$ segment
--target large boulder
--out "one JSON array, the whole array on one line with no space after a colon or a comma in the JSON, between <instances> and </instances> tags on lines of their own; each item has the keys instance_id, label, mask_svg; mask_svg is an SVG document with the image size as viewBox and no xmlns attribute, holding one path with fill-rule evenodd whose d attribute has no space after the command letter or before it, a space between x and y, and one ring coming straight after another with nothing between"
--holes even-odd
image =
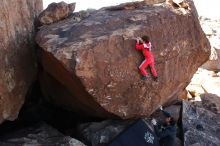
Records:
<instances>
[{"instance_id":1,"label":"large boulder","mask_svg":"<svg viewBox=\"0 0 220 146\"><path fill-rule=\"evenodd\" d=\"M136 2L134 7L123 5L119 10L119 7L104 8L97 11L77 24L72 18L51 25L42 27L37 35L36 40L41 48L40 60L44 70L40 76L42 90L49 101L64 108L95 116L103 117L116 116L123 118L135 118L150 115L159 105L163 104L169 100L175 99L185 88L200 65L207 61L210 53L210 45L202 30L198 20L196 10L191 0L188 2L190 9L175 9L169 6L164 3L155 5L138 5ZM142 54L135 50L135 37L149 34L152 40L155 63L159 78L159 82L155 82L152 78L145 81L140 80L141 74L137 68L144 59Z\"/></svg>"},{"instance_id":2,"label":"large boulder","mask_svg":"<svg viewBox=\"0 0 220 146\"><path fill-rule=\"evenodd\" d=\"M9 0L5 1L1 1L0 10L0 59L0 123L5 120L14 120L17 116L22 105L24 101L25 96L33 80L36 73L36 58L34 55L34 51L35 43L33 38L35 37L35 29L34 25L35 21L35 17L39 14L42 9L42 0Z\"/></svg>"}]
</instances>

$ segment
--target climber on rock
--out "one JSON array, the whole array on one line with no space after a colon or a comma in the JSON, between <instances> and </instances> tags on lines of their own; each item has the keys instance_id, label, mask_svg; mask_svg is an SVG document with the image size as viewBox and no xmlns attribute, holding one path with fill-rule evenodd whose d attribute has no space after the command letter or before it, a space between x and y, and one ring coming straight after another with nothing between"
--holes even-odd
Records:
<instances>
[{"instance_id":1,"label":"climber on rock","mask_svg":"<svg viewBox=\"0 0 220 146\"><path fill-rule=\"evenodd\" d=\"M171 115L171 114L164 110L163 109L161 105L160 109L163 113L166 118L165 119L163 123L159 124L157 122L155 119L152 119L152 123L154 126L154 128L155 132L159 139L160 145L161 146L175 146L176 142L176 134L177 132L176 121Z\"/></svg>"},{"instance_id":2,"label":"climber on rock","mask_svg":"<svg viewBox=\"0 0 220 146\"><path fill-rule=\"evenodd\" d=\"M145 70L149 64L151 71L154 77L154 80L157 81L158 79L156 69L154 67L154 59L153 55L151 51L151 44L149 36L144 36L141 38L139 37L135 40L137 41L136 44L136 49L143 52L143 54L145 57L145 59L139 67L140 70L143 76L143 77L140 79L145 80L149 77L147 71Z\"/></svg>"}]
</instances>

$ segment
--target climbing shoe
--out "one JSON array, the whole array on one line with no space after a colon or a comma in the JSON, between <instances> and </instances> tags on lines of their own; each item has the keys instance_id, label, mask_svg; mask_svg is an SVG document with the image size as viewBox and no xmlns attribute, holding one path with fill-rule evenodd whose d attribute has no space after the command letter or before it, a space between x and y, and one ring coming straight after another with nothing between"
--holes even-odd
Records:
<instances>
[{"instance_id":1,"label":"climbing shoe","mask_svg":"<svg viewBox=\"0 0 220 146\"><path fill-rule=\"evenodd\" d=\"M150 77L148 76L143 76L142 75L141 80L145 80Z\"/></svg>"},{"instance_id":2,"label":"climbing shoe","mask_svg":"<svg viewBox=\"0 0 220 146\"><path fill-rule=\"evenodd\" d=\"M156 81L158 81L158 76L156 76L155 78L154 76L154 81L158 82Z\"/></svg>"}]
</instances>

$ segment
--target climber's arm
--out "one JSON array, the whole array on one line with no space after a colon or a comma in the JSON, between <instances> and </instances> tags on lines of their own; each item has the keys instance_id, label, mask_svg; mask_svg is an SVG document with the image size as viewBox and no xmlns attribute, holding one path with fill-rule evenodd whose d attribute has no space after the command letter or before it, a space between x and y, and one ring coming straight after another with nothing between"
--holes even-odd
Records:
<instances>
[{"instance_id":1,"label":"climber's arm","mask_svg":"<svg viewBox=\"0 0 220 146\"><path fill-rule=\"evenodd\" d=\"M142 50L143 48L143 44L136 43L136 50Z\"/></svg>"},{"instance_id":2,"label":"climber's arm","mask_svg":"<svg viewBox=\"0 0 220 146\"><path fill-rule=\"evenodd\" d=\"M163 114L167 117L171 117L171 114L168 112L164 110L161 110Z\"/></svg>"}]
</instances>

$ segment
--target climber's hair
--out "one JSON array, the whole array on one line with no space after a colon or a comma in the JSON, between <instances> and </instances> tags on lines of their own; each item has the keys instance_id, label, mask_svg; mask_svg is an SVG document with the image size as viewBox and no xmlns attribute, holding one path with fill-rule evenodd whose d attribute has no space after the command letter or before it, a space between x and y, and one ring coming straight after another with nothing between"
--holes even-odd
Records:
<instances>
[{"instance_id":1,"label":"climber's hair","mask_svg":"<svg viewBox=\"0 0 220 146\"><path fill-rule=\"evenodd\" d=\"M173 117L170 117L170 125L174 126L177 122Z\"/></svg>"},{"instance_id":2,"label":"climber's hair","mask_svg":"<svg viewBox=\"0 0 220 146\"><path fill-rule=\"evenodd\" d=\"M150 37L145 35L146 36L142 36L142 40L147 43L151 42L150 41Z\"/></svg>"}]
</instances>

